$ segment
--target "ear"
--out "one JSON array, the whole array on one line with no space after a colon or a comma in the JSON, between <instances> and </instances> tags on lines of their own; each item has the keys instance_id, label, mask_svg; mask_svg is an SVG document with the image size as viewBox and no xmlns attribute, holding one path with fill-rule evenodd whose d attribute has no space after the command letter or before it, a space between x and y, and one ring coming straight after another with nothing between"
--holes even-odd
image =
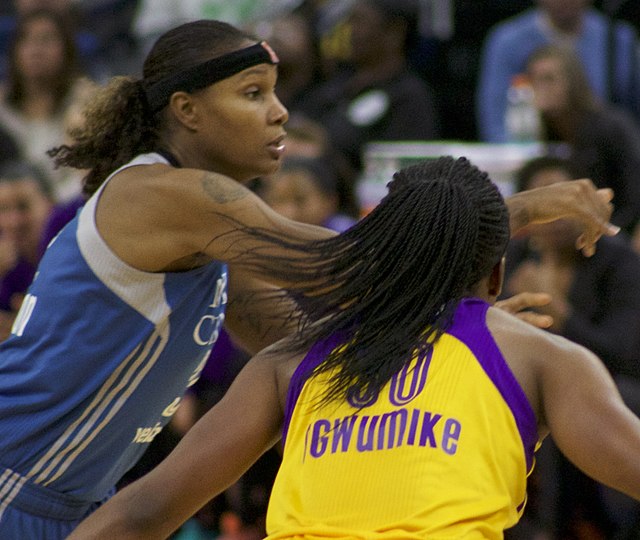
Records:
<instances>
[{"instance_id":1,"label":"ear","mask_svg":"<svg viewBox=\"0 0 640 540\"><path fill-rule=\"evenodd\" d=\"M169 107L177 121L191 131L195 131L198 129L199 121L198 109L192 95L184 91L179 91L172 94L169 101Z\"/></svg>"},{"instance_id":2,"label":"ear","mask_svg":"<svg viewBox=\"0 0 640 540\"><path fill-rule=\"evenodd\" d=\"M505 267L505 257L502 257L500 261L495 265L489 277L488 286L488 292L491 296L498 297L501 293L504 279Z\"/></svg>"}]
</instances>

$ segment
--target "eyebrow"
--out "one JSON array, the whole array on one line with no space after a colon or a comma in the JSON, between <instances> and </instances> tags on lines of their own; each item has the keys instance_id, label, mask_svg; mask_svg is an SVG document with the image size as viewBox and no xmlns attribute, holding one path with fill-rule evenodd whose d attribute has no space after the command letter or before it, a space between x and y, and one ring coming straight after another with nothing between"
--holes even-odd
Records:
<instances>
[{"instance_id":1,"label":"eyebrow","mask_svg":"<svg viewBox=\"0 0 640 540\"><path fill-rule=\"evenodd\" d=\"M270 68L276 67L274 66L276 65L261 64L247 69L238 74L239 78L243 79L252 75L262 75L269 72Z\"/></svg>"}]
</instances>

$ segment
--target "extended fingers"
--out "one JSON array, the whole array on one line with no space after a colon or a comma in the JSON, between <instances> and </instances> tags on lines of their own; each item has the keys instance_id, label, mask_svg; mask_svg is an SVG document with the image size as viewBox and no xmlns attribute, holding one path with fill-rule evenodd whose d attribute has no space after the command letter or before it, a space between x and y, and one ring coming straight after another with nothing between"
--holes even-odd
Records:
<instances>
[{"instance_id":1,"label":"extended fingers","mask_svg":"<svg viewBox=\"0 0 640 540\"><path fill-rule=\"evenodd\" d=\"M549 304L551 300L551 296L546 293L541 293L523 292L501 301L496 302L495 306L508 312L516 316L525 322L542 329L549 328L553 323L553 317L541 314L531 311L526 311L530 308L539 307Z\"/></svg>"},{"instance_id":2,"label":"extended fingers","mask_svg":"<svg viewBox=\"0 0 640 540\"><path fill-rule=\"evenodd\" d=\"M549 304L551 301L551 297L548 293L535 292L522 292L506 299L500 301L495 304L499 308L514 314L528 308L539 307Z\"/></svg>"},{"instance_id":3,"label":"extended fingers","mask_svg":"<svg viewBox=\"0 0 640 540\"><path fill-rule=\"evenodd\" d=\"M548 315L544 315L529 311L523 311L514 315L523 321L528 323L538 328L545 329L550 328L553 324L553 318Z\"/></svg>"}]
</instances>

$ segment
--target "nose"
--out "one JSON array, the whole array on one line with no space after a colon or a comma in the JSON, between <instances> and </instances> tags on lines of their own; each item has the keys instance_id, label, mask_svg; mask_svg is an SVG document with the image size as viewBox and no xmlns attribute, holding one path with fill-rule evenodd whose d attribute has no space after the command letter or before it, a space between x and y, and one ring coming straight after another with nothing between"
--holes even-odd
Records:
<instances>
[{"instance_id":1,"label":"nose","mask_svg":"<svg viewBox=\"0 0 640 540\"><path fill-rule=\"evenodd\" d=\"M271 107L269 119L271 123L282 125L286 123L289 117L289 114L287 109L282 103L277 96L278 95L273 94L273 98L274 102L272 107Z\"/></svg>"}]
</instances>

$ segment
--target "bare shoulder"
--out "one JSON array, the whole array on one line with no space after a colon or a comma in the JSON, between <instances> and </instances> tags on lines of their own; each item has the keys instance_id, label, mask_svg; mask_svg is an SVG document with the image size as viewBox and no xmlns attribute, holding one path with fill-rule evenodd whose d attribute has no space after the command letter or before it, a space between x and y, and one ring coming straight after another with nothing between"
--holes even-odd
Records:
<instances>
[{"instance_id":1,"label":"bare shoulder","mask_svg":"<svg viewBox=\"0 0 640 540\"><path fill-rule=\"evenodd\" d=\"M202 188L204 195L217 204L224 204L236 201L249 196L249 190L242 185L223 175L209 172L206 172L202 175L200 184Z\"/></svg>"},{"instance_id":2,"label":"bare shoulder","mask_svg":"<svg viewBox=\"0 0 640 540\"><path fill-rule=\"evenodd\" d=\"M281 405L284 410L288 388L291 380L296 370L305 356L305 352L300 352L291 347L293 339L295 341L295 334L281 340L267 347L253 357L252 361L256 361L262 363L275 377Z\"/></svg>"},{"instance_id":3,"label":"bare shoulder","mask_svg":"<svg viewBox=\"0 0 640 540\"><path fill-rule=\"evenodd\" d=\"M169 211L191 203L189 193L195 192L198 179L203 177L205 173L201 171L179 169L163 164L145 164L127 168L115 174L104 189L99 202L98 208L99 212L109 215L111 219L122 219L130 226L134 227L138 224L143 227L147 227L147 222L152 219L157 225L177 214Z\"/></svg>"},{"instance_id":4,"label":"bare shoulder","mask_svg":"<svg viewBox=\"0 0 640 540\"><path fill-rule=\"evenodd\" d=\"M585 348L551 332L535 327L498 308L490 308L487 315L487 325L504 358L526 395L541 425L545 424L541 390L543 383L553 378L564 379L579 365L599 363L598 359Z\"/></svg>"},{"instance_id":5,"label":"bare shoulder","mask_svg":"<svg viewBox=\"0 0 640 540\"><path fill-rule=\"evenodd\" d=\"M488 310L487 319L487 324L492 334L503 354L519 358L540 357L541 353L572 354L583 354L584 348L562 337L540 328L536 327L501 309L493 307Z\"/></svg>"},{"instance_id":6,"label":"bare shoulder","mask_svg":"<svg viewBox=\"0 0 640 540\"><path fill-rule=\"evenodd\" d=\"M98 205L97 220L99 231L115 253L129 264L141 270L152 271L180 270L202 264L202 260L215 256L217 252L202 255L205 249L210 244L217 232L221 234L233 227L233 220L225 219L230 216L237 220L241 220L255 209L255 196L246 188L231 178L219 174L197 169L177 168L162 164L132 166L116 174L105 188Z\"/></svg>"},{"instance_id":7,"label":"bare shoulder","mask_svg":"<svg viewBox=\"0 0 640 540\"><path fill-rule=\"evenodd\" d=\"M120 172L115 176L108 187L111 192L124 197L143 192L149 200L162 200L164 204L171 206L194 202L190 196L204 203L225 204L242 198L252 196L250 190L231 178L222 174L193 168L176 168L163 164L152 164L131 167Z\"/></svg>"}]
</instances>

